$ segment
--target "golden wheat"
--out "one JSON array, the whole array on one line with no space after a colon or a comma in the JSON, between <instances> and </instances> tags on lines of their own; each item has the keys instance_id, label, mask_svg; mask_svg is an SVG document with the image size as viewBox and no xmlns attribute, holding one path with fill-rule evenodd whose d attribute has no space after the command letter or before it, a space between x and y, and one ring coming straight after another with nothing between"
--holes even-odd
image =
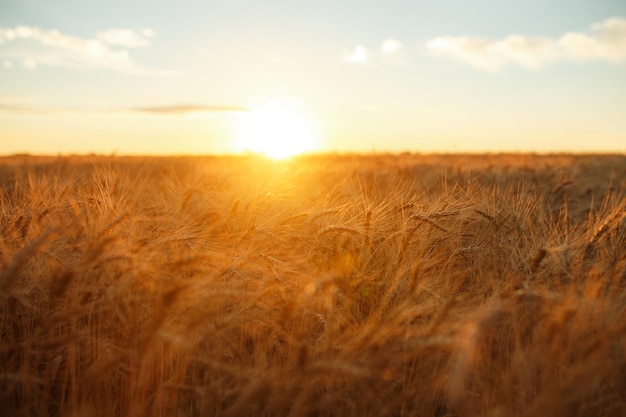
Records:
<instances>
[{"instance_id":1,"label":"golden wheat","mask_svg":"<svg viewBox=\"0 0 626 417\"><path fill-rule=\"evenodd\" d=\"M18 157L0 159L0 415L15 416L407 416L626 416L626 250L626 156L524 155L320 155L275 162L253 157L137 158L115 157Z\"/></svg>"}]
</instances>

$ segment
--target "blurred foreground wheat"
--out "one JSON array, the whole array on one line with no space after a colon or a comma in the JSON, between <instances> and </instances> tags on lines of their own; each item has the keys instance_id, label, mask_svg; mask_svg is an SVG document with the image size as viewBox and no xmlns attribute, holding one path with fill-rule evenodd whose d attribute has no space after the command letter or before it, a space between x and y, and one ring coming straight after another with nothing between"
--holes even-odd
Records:
<instances>
[{"instance_id":1,"label":"blurred foreground wheat","mask_svg":"<svg viewBox=\"0 0 626 417\"><path fill-rule=\"evenodd\" d=\"M626 416L626 156L402 156L318 156L277 163L255 158L4 158L0 168L0 415L15 416L575 416Z\"/></svg>"}]
</instances>

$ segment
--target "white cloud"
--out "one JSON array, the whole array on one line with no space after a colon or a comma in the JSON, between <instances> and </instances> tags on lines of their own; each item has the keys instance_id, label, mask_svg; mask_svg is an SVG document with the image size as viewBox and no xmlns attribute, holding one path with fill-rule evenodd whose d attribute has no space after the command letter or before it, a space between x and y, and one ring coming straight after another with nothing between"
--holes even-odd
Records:
<instances>
[{"instance_id":1,"label":"white cloud","mask_svg":"<svg viewBox=\"0 0 626 417\"><path fill-rule=\"evenodd\" d=\"M393 54L401 50L403 46L401 42L395 39L388 39L383 42L381 46L381 50L383 54Z\"/></svg>"},{"instance_id":2,"label":"white cloud","mask_svg":"<svg viewBox=\"0 0 626 417\"><path fill-rule=\"evenodd\" d=\"M348 50L344 50L343 61L349 63L365 64L371 61L382 62L399 67L404 67L407 65L406 60L406 56L402 42L392 37L381 42L378 47L369 48L363 44L359 44Z\"/></svg>"},{"instance_id":3,"label":"white cloud","mask_svg":"<svg viewBox=\"0 0 626 417\"><path fill-rule=\"evenodd\" d=\"M343 62L356 63L366 63L369 58L369 54L368 50L365 46L361 45L357 45L354 49L345 52L343 58Z\"/></svg>"},{"instance_id":4,"label":"white cloud","mask_svg":"<svg viewBox=\"0 0 626 417\"><path fill-rule=\"evenodd\" d=\"M104 32L98 33L97 38L110 45L116 45L131 48L146 47L150 44L149 37L153 36L153 32L149 29L144 29L142 34L136 33L135 31L128 29L122 29L119 28L115 29L110 29ZM147 32L149 36L145 36Z\"/></svg>"},{"instance_id":5,"label":"white cloud","mask_svg":"<svg viewBox=\"0 0 626 417\"><path fill-rule=\"evenodd\" d=\"M588 61L597 60L615 63L626 61L626 18L611 18L604 21L593 24L587 32L568 32L558 38L532 37L514 35L498 40L467 36L444 36L432 39L427 42L427 47L433 52L465 62L481 70L496 72L510 65L518 65L527 69L536 70L548 62L557 61Z\"/></svg>"},{"instance_id":6,"label":"white cloud","mask_svg":"<svg viewBox=\"0 0 626 417\"><path fill-rule=\"evenodd\" d=\"M597 23L591 26L591 34L577 33L573 32L564 34L558 41L559 46L565 51L571 59L584 60L605 60L611 62L617 62L626 60L626 18L611 18L601 22Z\"/></svg>"},{"instance_id":7,"label":"white cloud","mask_svg":"<svg viewBox=\"0 0 626 417\"><path fill-rule=\"evenodd\" d=\"M155 32L151 29L149 28L145 28L143 29L142 30L142 35L147 38L150 38L155 36Z\"/></svg>"},{"instance_id":8,"label":"white cloud","mask_svg":"<svg viewBox=\"0 0 626 417\"><path fill-rule=\"evenodd\" d=\"M149 42L144 34L140 35L130 30L122 29L115 29L99 33L97 38L82 38L64 34L57 30L43 30L35 27L23 26L17 26L13 28L0 28L0 58L21 61L23 68L34 69L41 65L74 68L98 68L130 74L139 75L171 75L176 72L171 71L142 67L131 58L127 50L118 48L122 46L128 48L133 47L147 46ZM152 36L153 32L147 32Z\"/></svg>"}]
</instances>

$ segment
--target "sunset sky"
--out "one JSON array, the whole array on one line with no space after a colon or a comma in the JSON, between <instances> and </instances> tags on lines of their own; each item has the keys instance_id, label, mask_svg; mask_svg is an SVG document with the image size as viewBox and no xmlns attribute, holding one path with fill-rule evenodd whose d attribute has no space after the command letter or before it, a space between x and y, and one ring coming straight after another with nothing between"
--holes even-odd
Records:
<instances>
[{"instance_id":1,"label":"sunset sky","mask_svg":"<svg viewBox=\"0 0 626 417\"><path fill-rule=\"evenodd\" d=\"M626 1L622 0L455 0L317 1L185 0L2 0L0 7L0 153L86 153L151 154L231 153L256 148L253 142L283 135L281 147L306 141L305 150L351 152L452 152L563 151L626 152Z\"/></svg>"}]
</instances>

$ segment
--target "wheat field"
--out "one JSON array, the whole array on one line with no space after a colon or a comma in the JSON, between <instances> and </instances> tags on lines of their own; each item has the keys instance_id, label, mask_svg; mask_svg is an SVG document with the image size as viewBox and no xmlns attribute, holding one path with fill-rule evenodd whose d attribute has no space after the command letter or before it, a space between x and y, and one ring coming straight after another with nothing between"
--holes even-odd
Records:
<instances>
[{"instance_id":1,"label":"wheat field","mask_svg":"<svg viewBox=\"0 0 626 417\"><path fill-rule=\"evenodd\" d=\"M5 157L0 159L0 416L10 416L614 416L626 415L626 274L626 156L620 155L317 155L276 162L256 157Z\"/></svg>"}]
</instances>

